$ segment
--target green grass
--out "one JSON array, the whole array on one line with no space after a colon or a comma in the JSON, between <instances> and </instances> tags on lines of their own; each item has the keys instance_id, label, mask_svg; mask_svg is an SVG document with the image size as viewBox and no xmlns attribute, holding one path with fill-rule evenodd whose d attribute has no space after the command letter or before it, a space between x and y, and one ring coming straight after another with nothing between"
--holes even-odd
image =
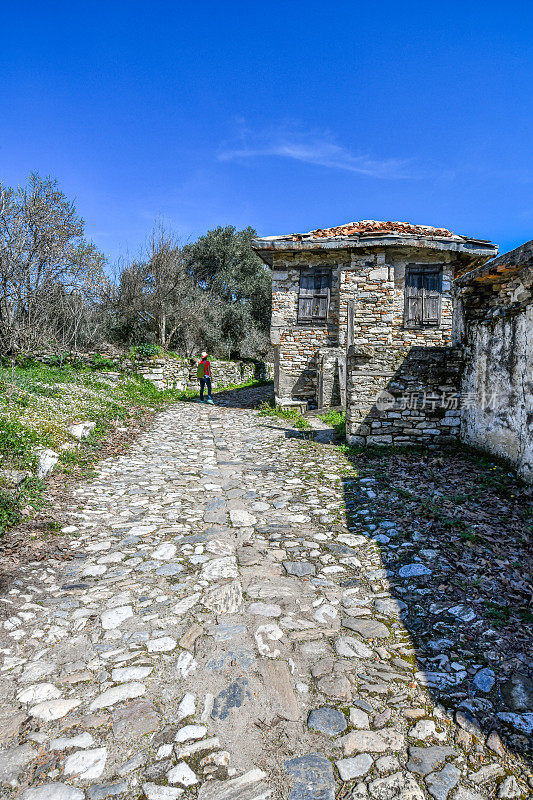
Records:
<instances>
[{"instance_id":1,"label":"green grass","mask_svg":"<svg viewBox=\"0 0 533 800\"><path fill-rule=\"evenodd\" d=\"M460 537L463 542L472 544L481 543L484 541L482 536L475 532L470 529L460 530L459 533Z\"/></svg>"},{"instance_id":2,"label":"green grass","mask_svg":"<svg viewBox=\"0 0 533 800\"><path fill-rule=\"evenodd\" d=\"M509 623L512 617L517 617L527 624L533 623L533 613L526 607L519 607L519 608L503 605L494 601L485 601L485 615L491 620L492 624L498 627L504 626Z\"/></svg>"},{"instance_id":3,"label":"green grass","mask_svg":"<svg viewBox=\"0 0 533 800\"><path fill-rule=\"evenodd\" d=\"M525 623L530 625L533 624L533 612L527 608L521 608L517 609L516 613Z\"/></svg>"},{"instance_id":4,"label":"green grass","mask_svg":"<svg viewBox=\"0 0 533 800\"><path fill-rule=\"evenodd\" d=\"M264 403L260 405L259 416L268 417L274 417L286 420L292 423L297 428L301 430L307 430L311 427L308 421L295 409L283 409L268 403Z\"/></svg>"},{"instance_id":5,"label":"green grass","mask_svg":"<svg viewBox=\"0 0 533 800\"><path fill-rule=\"evenodd\" d=\"M33 468L35 464L35 447L37 443L41 443L41 438L36 431L29 429L22 424L14 417L1 416L0 419L0 454L2 463L7 462L14 468Z\"/></svg>"},{"instance_id":6,"label":"green grass","mask_svg":"<svg viewBox=\"0 0 533 800\"><path fill-rule=\"evenodd\" d=\"M485 614L495 626L504 626L509 620L511 616L511 610L507 607L492 601L485 601Z\"/></svg>"},{"instance_id":7,"label":"green grass","mask_svg":"<svg viewBox=\"0 0 533 800\"><path fill-rule=\"evenodd\" d=\"M335 431L338 437L344 438L346 434L346 411L341 411L330 410L326 413L319 416L321 420L332 427Z\"/></svg>"}]
</instances>

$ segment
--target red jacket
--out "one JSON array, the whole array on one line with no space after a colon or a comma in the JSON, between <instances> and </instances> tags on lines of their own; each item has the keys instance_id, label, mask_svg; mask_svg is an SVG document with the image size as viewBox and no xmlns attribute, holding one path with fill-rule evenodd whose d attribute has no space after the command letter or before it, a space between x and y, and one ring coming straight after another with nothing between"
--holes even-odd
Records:
<instances>
[{"instance_id":1,"label":"red jacket","mask_svg":"<svg viewBox=\"0 0 533 800\"><path fill-rule=\"evenodd\" d=\"M211 377L210 364L209 360L206 357L205 359L201 359L200 364L204 364L204 376L205 378L209 378Z\"/></svg>"}]
</instances>

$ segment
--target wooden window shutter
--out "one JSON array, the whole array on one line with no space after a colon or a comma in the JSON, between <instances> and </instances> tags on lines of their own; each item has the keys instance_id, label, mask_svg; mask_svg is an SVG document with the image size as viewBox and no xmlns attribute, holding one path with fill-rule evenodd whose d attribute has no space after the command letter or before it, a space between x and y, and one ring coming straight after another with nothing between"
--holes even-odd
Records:
<instances>
[{"instance_id":1,"label":"wooden window shutter","mask_svg":"<svg viewBox=\"0 0 533 800\"><path fill-rule=\"evenodd\" d=\"M422 301L422 277L421 273L408 269L406 276L405 295L405 325L412 326L420 325L422 321L423 306Z\"/></svg>"},{"instance_id":2,"label":"wooden window shutter","mask_svg":"<svg viewBox=\"0 0 533 800\"><path fill-rule=\"evenodd\" d=\"M301 270L298 306L298 322L327 321L330 300L331 270L322 268Z\"/></svg>"},{"instance_id":3,"label":"wooden window shutter","mask_svg":"<svg viewBox=\"0 0 533 800\"><path fill-rule=\"evenodd\" d=\"M298 321L311 321L313 316L314 290L314 274L309 271L304 272L302 269L300 277L299 302L298 305Z\"/></svg>"},{"instance_id":4,"label":"wooden window shutter","mask_svg":"<svg viewBox=\"0 0 533 800\"><path fill-rule=\"evenodd\" d=\"M440 320L442 285L442 272L428 273L423 276L424 280L423 291L423 312L422 323L429 325L440 325Z\"/></svg>"},{"instance_id":5,"label":"wooden window shutter","mask_svg":"<svg viewBox=\"0 0 533 800\"><path fill-rule=\"evenodd\" d=\"M404 321L407 327L436 326L440 325L442 285L442 269L425 269L421 267L408 267L406 273Z\"/></svg>"}]
</instances>

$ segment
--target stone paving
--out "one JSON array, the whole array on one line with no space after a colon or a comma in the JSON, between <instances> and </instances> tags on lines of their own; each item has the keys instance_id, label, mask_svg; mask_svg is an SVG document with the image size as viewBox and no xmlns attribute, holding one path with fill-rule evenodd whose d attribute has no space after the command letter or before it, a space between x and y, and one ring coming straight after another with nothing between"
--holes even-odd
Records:
<instances>
[{"instance_id":1,"label":"stone paving","mask_svg":"<svg viewBox=\"0 0 533 800\"><path fill-rule=\"evenodd\" d=\"M0 796L28 800L95 800L102 798L234 800L333 800L337 797L376 800L475 800L526 796L528 789L524 772L509 755L496 733L489 742L468 709L454 716L431 701L426 674L420 670L402 616L405 605L391 594L379 550L394 535L393 524L382 523L381 540L345 528L341 473L346 464L338 448L306 442L249 409L181 403L161 412L126 454L101 462L96 479L75 489L63 535L73 551L72 560L29 564L1 602L6 609L0 642ZM424 572L423 562L415 561L403 576L407 586ZM361 481L361 490L371 507L372 485Z\"/></svg>"}]
</instances>

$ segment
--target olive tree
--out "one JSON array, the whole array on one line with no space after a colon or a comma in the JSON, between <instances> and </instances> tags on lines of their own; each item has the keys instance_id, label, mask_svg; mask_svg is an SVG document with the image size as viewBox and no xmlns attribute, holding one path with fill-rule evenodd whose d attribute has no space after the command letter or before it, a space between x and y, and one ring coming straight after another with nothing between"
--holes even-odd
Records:
<instances>
[{"instance_id":1,"label":"olive tree","mask_svg":"<svg viewBox=\"0 0 533 800\"><path fill-rule=\"evenodd\" d=\"M207 294L216 299L210 336L213 343L212 348L222 355L255 358L264 357L270 348L269 335L271 308L271 275L269 270L252 250L251 243L256 233L251 227L238 231L233 225L209 230L206 234L184 248L185 259L196 282Z\"/></svg>"}]
</instances>

